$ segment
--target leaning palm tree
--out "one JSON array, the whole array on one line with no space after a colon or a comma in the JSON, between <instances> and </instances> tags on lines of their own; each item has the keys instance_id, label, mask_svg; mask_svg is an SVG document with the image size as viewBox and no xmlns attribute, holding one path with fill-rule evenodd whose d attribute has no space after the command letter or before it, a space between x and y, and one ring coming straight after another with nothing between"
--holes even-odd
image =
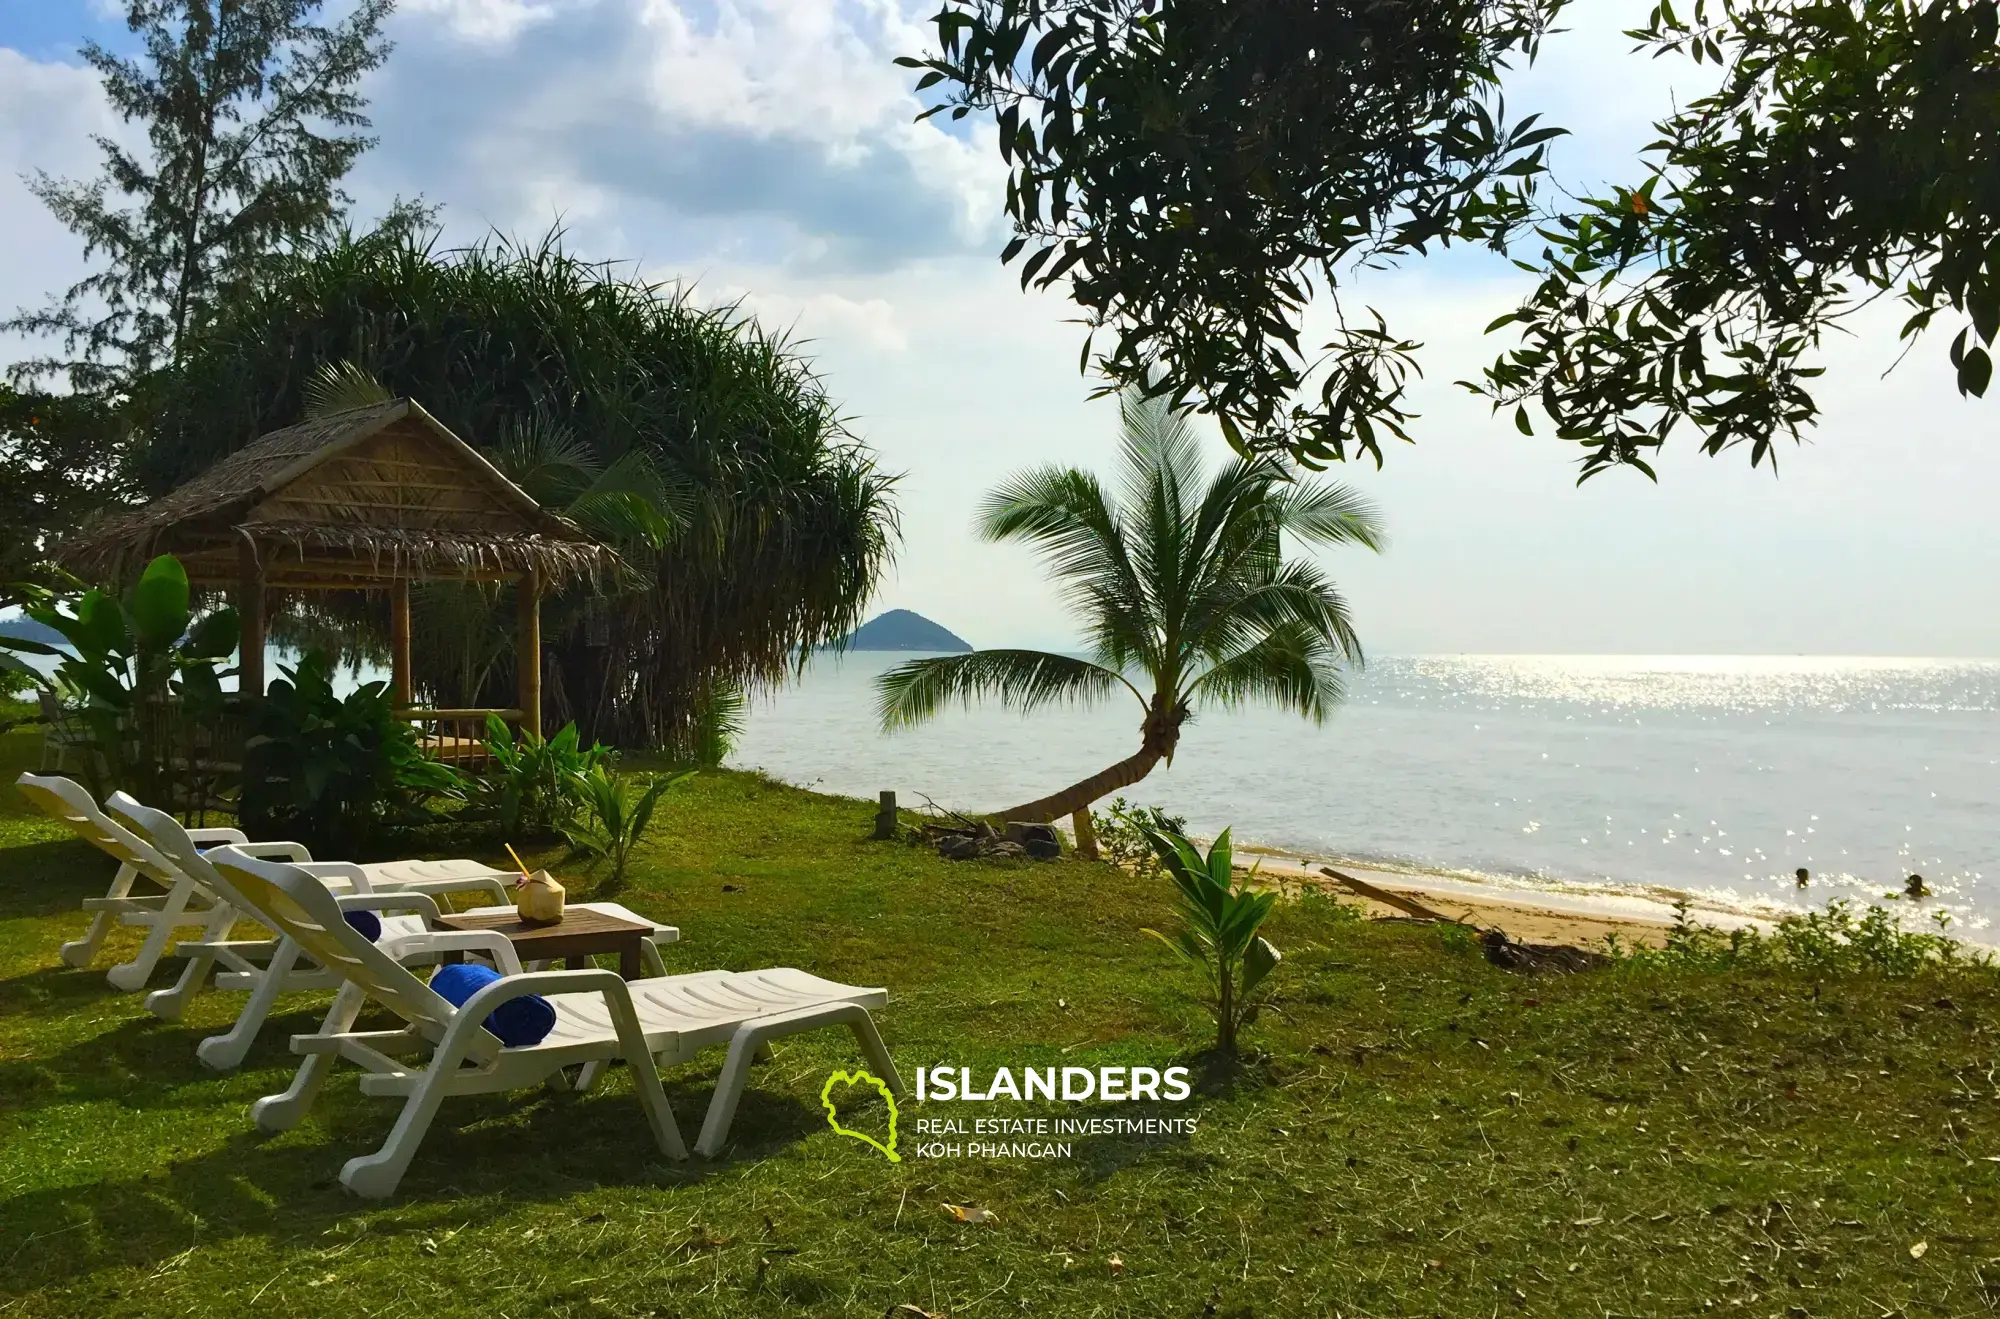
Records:
<instances>
[{"instance_id":1,"label":"leaning palm tree","mask_svg":"<svg viewBox=\"0 0 2000 1319\"><path fill-rule=\"evenodd\" d=\"M1081 811L1101 797L1134 784L1173 756L1183 725L1198 708L1268 700L1320 723L1342 699L1344 670L1363 658L1345 603L1315 562L1284 558L1284 535L1312 544L1355 544L1379 550L1384 536L1372 505L1344 486L1300 480L1271 458L1236 458L1208 477L1185 413L1129 393L1122 399L1122 490L1116 503L1092 473L1051 466L1018 474L988 496L977 530L988 541L1025 541L1041 550L1083 626L1090 657L999 649L910 661L878 679L878 711L885 731L921 724L947 703L987 696L1025 712L1060 703L1091 703L1128 691L1143 708L1138 752L1049 796L994 813L1003 820L1045 822Z\"/></svg>"}]
</instances>

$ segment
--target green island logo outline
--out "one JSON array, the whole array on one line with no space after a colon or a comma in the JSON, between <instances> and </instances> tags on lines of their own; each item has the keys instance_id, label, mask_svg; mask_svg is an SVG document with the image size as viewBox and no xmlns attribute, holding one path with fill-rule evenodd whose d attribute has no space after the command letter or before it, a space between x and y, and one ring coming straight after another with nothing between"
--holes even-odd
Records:
<instances>
[{"instance_id":1,"label":"green island logo outline","mask_svg":"<svg viewBox=\"0 0 2000 1319\"><path fill-rule=\"evenodd\" d=\"M901 1160L895 1149L897 1142L898 1107L894 1094L883 1080L864 1070L838 1071L829 1076L822 1089L820 1097L830 1127L835 1133L864 1143L883 1153L890 1162L898 1164ZM866 1133L846 1128L839 1123L836 1106L831 1097L834 1086L844 1083L850 1085L867 1084L873 1086L885 1101L888 1111L888 1140L886 1145Z\"/></svg>"}]
</instances>

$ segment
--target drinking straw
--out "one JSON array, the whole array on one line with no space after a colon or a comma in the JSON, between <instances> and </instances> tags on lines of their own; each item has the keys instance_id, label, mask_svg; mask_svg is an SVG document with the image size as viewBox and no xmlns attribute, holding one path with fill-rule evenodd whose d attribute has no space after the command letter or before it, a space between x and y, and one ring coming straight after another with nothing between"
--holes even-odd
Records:
<instances>
[{"instance_id":1,"label":"drinking straw","mask_svg":"<svg viewBox=\"0 0 2000 1319\"><path fill-rule=\"evenodd\" d=\"M530 878L530 872L510 843L502 843L513 858L519 868L524 880Z\"/></svg>"}]
</instances>

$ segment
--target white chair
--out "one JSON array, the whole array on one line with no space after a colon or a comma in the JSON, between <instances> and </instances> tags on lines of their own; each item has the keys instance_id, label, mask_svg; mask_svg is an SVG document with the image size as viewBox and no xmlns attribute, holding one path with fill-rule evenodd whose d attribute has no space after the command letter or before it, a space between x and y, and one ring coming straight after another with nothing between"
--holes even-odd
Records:
<instances>
[{"instance_id":1,"label":"white chair","mask_svg":"<svg viewBox=\"0 0 2000 1319\"><path fill-rule=\"evenodd\" d=\"M143 988L163 956L175 950L175 932L192 926L201 930L205 939L225 939L237 914L202 882L149 842L106 816L84 787L66 778L23 773L16 781L18 789L36 806L120 863L105 899L86 899L83 908L96 914L84 938L62 946L63 961L79 968L90 965L114 921L146 928L147 934L135 959L113 968L106 977L113 986L129 993ZM477 891L504 902L509 874L472 860L386 862L359 866L342 862L315 862L304 845L294 842L251 843L237 828L181 829L177 821L174 828L191 844L231 844L253 855L277 855L296 861L332 886L423 892ZM211 962L192 963L175 985L147 996L147 1010L166 1019L177 1019L189 999L203 987ZM166 889L163 895L133 896L131 889L141 876Z\"/></svg>"},{"instance_id":2,"label":"white chair","mask_svg":"<svg viewBox=\"0 0 2000 1319\"><path fill-rule=\"evenodd\" d=\"M143 988L178 928L206 926L213 913L214 901L147 844L104 816L86 789L66 778L22 773L16 785L30 802L120 863L105 897L83 901L83 910L94 914L83 938L63 944L59 953L66 964L82 969L92 962L114 923L139 926L148 930L140 950L131 961L112 967L106 979L115 987L128 993ZM237 830L215 828L190 831L196 842L233 843L244 837ZM165 890L158 894L135 895L132 890L141 877Z\"/></svg>"},{"instance_id":3,"label":"white chair","mask_svg":"<svg viewBox=\"0 0 2000 1319\"><path fill-rule=\"evenodd\" d=\"M752 1058L774 1037L835 1024L852 1030L871 1064L898 1095L903 1087L867 1011L886 1003L886 991L839 985L790 968L741 973L713 972L626 983L607 970L523 972L511 944L495 932L434 932L404 936L378 947L347 925L343 911L397 900L393 894L334 896L302 869L223 847L205 854L228 898L291 938L344 982L318 1034L294 1036L291 1047L306 1057L287 1092L255 1103L252 1118L263 1130L289 1130L306 1114L336 1056L366 1068L359 1084L364 1095L407 1097L402 1111L381 1150L346 1162L341 1182L364 1197L392 1195L445 1096L518 1089L557 1081L564 1065L627 1062L659 1149L678 1159L687 1154L656 1070L655 1055L669 1063L682 1061L706 1043L729 1041L729 1053L696 1149L709 1157L720 1151ZM490 956L503 975L456 1008L415 977L397 958L476 949ZM500 1004L531 993L547 996L558 1017L552 1033L538 1045L507 1047L482 1024ZM354 1031L354 1021L371 998L405 1021L401 1030ZM422 1063L399 1063L392 1054L428 1055Z\"/></svg>"},{"instance_id":4,"label":"white chair","mask_svg":"<svg viewBox=\"0 0 2000 1319\"><path fill-rule=\"evenodd\" d=\"M218 904L202 940L181 943L177 950L189 959L176 991L191 996L219 962L223 969L213 978L217 989L251 991L230 1031L203 1040L196 1050L201 1062L216 1070L229 1071L242 1064L280 993L337 987L341 980L321 967L301 963L301 947L288 937L246 941L229 940L229 928L239 913L225 900ZM478 891L505 899L508 876L471 862L406 861L371 867L339 862L317 862L300 866L336 891L420 894L432 898L448 892ZM143 805L120 791L105 802L110 812L122 818L149 849L208 892L216 893L217 876L204 859L196 836L169 813ZM618 903L576 903L575 906L653 927L641 948L649 975L666 974L659 947L678 940L678 929L644 919ZM399 909L416 914L382 916L381 941L426 930L424 915L437 916L434 905L427 903ZM510 904L473 908L471 914L509 914L515 909ZM270 855L269 846L250 845L241 849L248 855ZM479 875L451 873L463 866L479 867Z\"/></svg>"},{"instance_id":5,"label":"white chair","mask_svg":"<svg viewBox=\"0 0 2000 1319\"><path fill-rule=\"evenodd\" d=\"M44 689L37 693L38 708L43 721L44 733L40 767L41 772L64 770L68 758L74 752L80 760L93 754L88 736L77 726L75 717L52 691Z\"/></svg>"}]
</instances>

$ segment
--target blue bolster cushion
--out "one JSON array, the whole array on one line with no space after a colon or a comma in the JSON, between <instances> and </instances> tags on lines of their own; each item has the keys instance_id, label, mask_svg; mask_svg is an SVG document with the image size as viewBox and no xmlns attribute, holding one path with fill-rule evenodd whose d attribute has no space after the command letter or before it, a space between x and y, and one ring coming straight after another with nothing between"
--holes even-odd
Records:
<instances>
[{"instance_id":1,"label":"blue bolster cushion","mask_svg":"<svg viewBox=\"0 0 2000 1319\"><path fill-rule=\"evenodd\" d=\"M508 1047L523 1047L538 1044L553 1030L557 1017L553 1005L541 995L527 995L504 1002L485 1019L484 1026ZM455 1007L461 1007L485 986L502 978L499 972L487 966L471 963L459 963L440 966L430 979L430 987Z\"/></svg>"},{"instance_id":2,"label":"blue bolster cushion","mask_svg":"<svg viewBox=\"0 0 2000 1319\"><path fill-rule=\"evenodd\" d=\"M380 917L375 911L363 909L344 912L344 918L347 923L371 942L379 942L382 930Z\"/></svg>"}]
</instances>

